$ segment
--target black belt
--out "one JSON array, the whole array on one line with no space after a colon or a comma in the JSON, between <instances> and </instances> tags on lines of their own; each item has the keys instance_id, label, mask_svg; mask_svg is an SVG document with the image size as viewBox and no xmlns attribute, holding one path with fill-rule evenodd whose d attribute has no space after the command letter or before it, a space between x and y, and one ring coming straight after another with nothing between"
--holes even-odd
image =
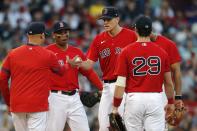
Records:
<instances>
[{"instance_id":1,"label":"black belt","mask_svg":"<svg viewBox=\"0 0 197 131\"><path fill-rule=\"evenodd\" d=\"M114 80L104 80L104 83L112 83L116 82L116 79L112 79Z\"/></svg>"},{"instance_id":2,"label":"black belt","mask_svg":"<svg viewBox=\"0 0 197 131\"><path fill-rule=\"evenodd\" d=\"M51 92L55 93L59 93L60 91L60 94L68 95L71 96L75 94L76 92L76 90L65 92L66 91L55 90L51 90Z\"/></svg>"}]
</instances>

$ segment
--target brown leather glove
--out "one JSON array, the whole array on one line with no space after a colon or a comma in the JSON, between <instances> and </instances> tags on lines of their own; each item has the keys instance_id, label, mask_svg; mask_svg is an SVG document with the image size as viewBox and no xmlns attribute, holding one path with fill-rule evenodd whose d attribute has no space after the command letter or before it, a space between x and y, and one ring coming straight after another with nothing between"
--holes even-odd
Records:
<instances>
[{"instance_id":1,"label":"brown leather glove","mask_svg":"<svg viewBox=\"0 0 197 131\"><path fill-rule=\"evenodd\" d=\"M186 110L185 106L179 107L181 106L176 106L175 104L175 110L170 114L166 117L166 120L168 124L174 126L178 126L183 119L184 116L186 112Z\"/></svg>"}]
</instances>

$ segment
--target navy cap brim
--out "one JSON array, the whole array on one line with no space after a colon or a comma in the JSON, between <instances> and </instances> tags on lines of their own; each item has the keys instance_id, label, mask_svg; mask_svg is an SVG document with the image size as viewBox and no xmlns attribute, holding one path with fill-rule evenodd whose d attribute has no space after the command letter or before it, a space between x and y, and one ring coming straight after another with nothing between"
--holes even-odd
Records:
<instances>
[{"instance_id":1,"label":"navy cap brim","mask_svg":"<svg viewBox=\"0 0 197 131\"><path fill-rule=\"evenodd\" d=\"M38 33L40 34L36 33L38 34L31 34L27 32L27 35L36 35L43 34L43 33L47 36L50 36L50 33L49 32Z\"/></svg>"},{"instance_id":2,"label":"navy cap brim","mask_svg":"<svg viewBox=\"0 0 197 131\"><path fill-rule=\"evenodd\" d=\"M70 32L71 28L65 27L61 27L63 28L60 28L56 30L53 31L54 33L61 30L69 30Z\"/></svg>"},{"instance_id":3,"label":"navy cap brim","mask_svg":"<svg viewBox=\"0 0 197 131\"><path fill-rule=\"evenodd\" d=\"M101 20L109 19L108 20L115 18L116 17L108 16L102 16L98 18L100 19L98 20L102 19Z\"/></svg>"}]
</instances>

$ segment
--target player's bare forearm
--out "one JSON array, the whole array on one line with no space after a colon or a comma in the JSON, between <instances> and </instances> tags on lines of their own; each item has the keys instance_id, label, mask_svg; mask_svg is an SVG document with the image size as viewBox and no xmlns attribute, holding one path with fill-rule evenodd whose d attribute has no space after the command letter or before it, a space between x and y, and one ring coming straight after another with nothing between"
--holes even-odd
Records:
<instances>
[{"instance_id":1,"label":"player's bare forearm","mask_svg":"<svg viewBox=\"0 0 197 131\"><path fill-rule=\"evenodd\" d=\"M94 64L94 61L88 59L85 61L83 61L77 54L74 58L70 59L69 56L66 56L66 59L69 64L73 67L79 67L83 69L88 70L92 68Z\"/></svg>"},{"instance_id":2,"label":"player's bare forearm","mask_svg":"<svg viewBox=\"0 0 197 131\"><path fill-rule=\"evenodd\" d=\"M165 92L168 99L170 98L174 98L174 95L173 88L172 84L165 84Z\"/></svg>"},{"instance_id":3,"label":"player's bare forearm","mask_svg":"<svg viewBox=\"0 0 197 131\"><path fill-rule=\"evenodd\" d=\"M172 80L171 76L171 72L166 72L164 75L164 80L165 92L168 99L170 98L174 98L174 92Z\"/></svg>"},{"instance_id":4,"label":"player's bare forearm","mask_svg":"<svg viewBox=\"0 0 197 131\"><path fill-rule=\"evenodd\" d=\"M118 86L116 84L115 89L114 97L118 98L122 98L124 93L125 89L124 87Z\"/></svg>"},{"instance_id":5,"label":"player's bare forearm","mask_svg":"<svg viewBox=\"0 0 197 131\"><path fill-rule=\"evenodd\" d=\"M88 70L92 68L94 64L94 61L87 59L88 60L84 61L80 64L80 68L82 68L86 70Z\"/></svg>"},{"instance_id":6,"label":"player's bare forearm","mask_svg":"<svg viewBox=\"0 0 197 131\"><path fill-rule=\"evenodd\" d=\"M184 106L182 99L182 95L181 88L182 86L181 77L180 62L178 62L173 64L172 63L171 68L174 80L174 83L175 87L174 85L175 95L176 95L175 98L175 106L180 109Z\"/></svg>"},{"instance_id":7,"label":"player's bare forearm","mask_svg":"<svg viewBox=\"0 0 197 131\"><path fill-rule=\"evenodd\" d=\"M181 80L181 73L180 66L180 62L178 62L173 64L172 63L171 68L173 74L174 82L175 87L174 85L176 95L181 96L182 94L181 89L182 85Z\"/></svg>"}]
</instances>

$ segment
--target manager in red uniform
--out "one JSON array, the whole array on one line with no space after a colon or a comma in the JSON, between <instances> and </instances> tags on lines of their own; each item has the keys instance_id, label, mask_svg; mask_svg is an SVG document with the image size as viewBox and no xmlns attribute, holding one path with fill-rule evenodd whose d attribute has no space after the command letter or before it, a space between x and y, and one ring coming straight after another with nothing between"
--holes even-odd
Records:
<instances>
[{"instance_id":1,"label":"manager in red uniform","mask_svg":"<svg viewBox=\"0 0 197 131\"><path fill-rule=\"evenodd\" d=\"M63 76L59 76L55 74L51 74L51 84L52 82L51 93L49 99L50 108L49 112L47 128L47 131L63 131L64 127L66 123L67 122L72 131L89 131L88 120L83 106L80 100L79 94L78 91L79 87L78 78L78 74L81 73L85 76L101 91L103 87L103 85L96 73L95 73L93 69L88 70L84 70L80 68L76 67L72 67L69 65L67 70ZM66 63L66 56L68 56L72 58L77 55L84 60L86 60L85 56L81 50L68 44L70 29L68 25L64 22L60 21L60 22L55 23L53 29L53 38L55 39L55 43L48 46L47 49L50 50L55 53L57 57L60 64L62 64Z\"/></svg>"},{"instance_id":2,"label":"manager in red uniform","mask_svg":"<svg viewBox=\"0 0 197 131\"><path fill-rule=\"evenodd\" d=\"M7 104L12 115L13 121L16 131L45 131L46 129L47 114L48 108L48 99L50 86L49 79L49 75L51 71L60 75L64 75L63 74L65 67L59 65L56 56L51 52L47 50L40 46L40 44L44 43L45 37L45 27L43 23L37 22L32 22L28 28L28 43L10 51L3 63L0 75L0 87L4 98L6 103ZM11 78L10 89L8 82Z\"/></svg>"},{"instance_id":3,"label":"manager in red uniform","mask_svg":"<svg viewBox=\"0 0 197 131\"><path fill-rule=\"evenodd\" d=\"M114 105L113 112L117 114L117 109L121 102L124 91L127 93L125 104L125 108L124 117L125 124L128 131L142 131L144 127L146 131L164 131L165 125L165 114L162 101L162 96L160 92L162 92L162 85L164 81L166 94L168 99L168 103L166 107L168 113L174 111L173 96L174 98L173 90L173 86L171 76L169 60L167 53L161 48L156 44L150 40L150 36L152 29L152 23L150 18L145 16L140 16L136 21L135 27L138 35L138 40L132 44L124 48L120 55L118 59L119 62L116 69L115 73L118 77L116 82L116 86L113 105Z\"/></svg>"}]
</instances>

